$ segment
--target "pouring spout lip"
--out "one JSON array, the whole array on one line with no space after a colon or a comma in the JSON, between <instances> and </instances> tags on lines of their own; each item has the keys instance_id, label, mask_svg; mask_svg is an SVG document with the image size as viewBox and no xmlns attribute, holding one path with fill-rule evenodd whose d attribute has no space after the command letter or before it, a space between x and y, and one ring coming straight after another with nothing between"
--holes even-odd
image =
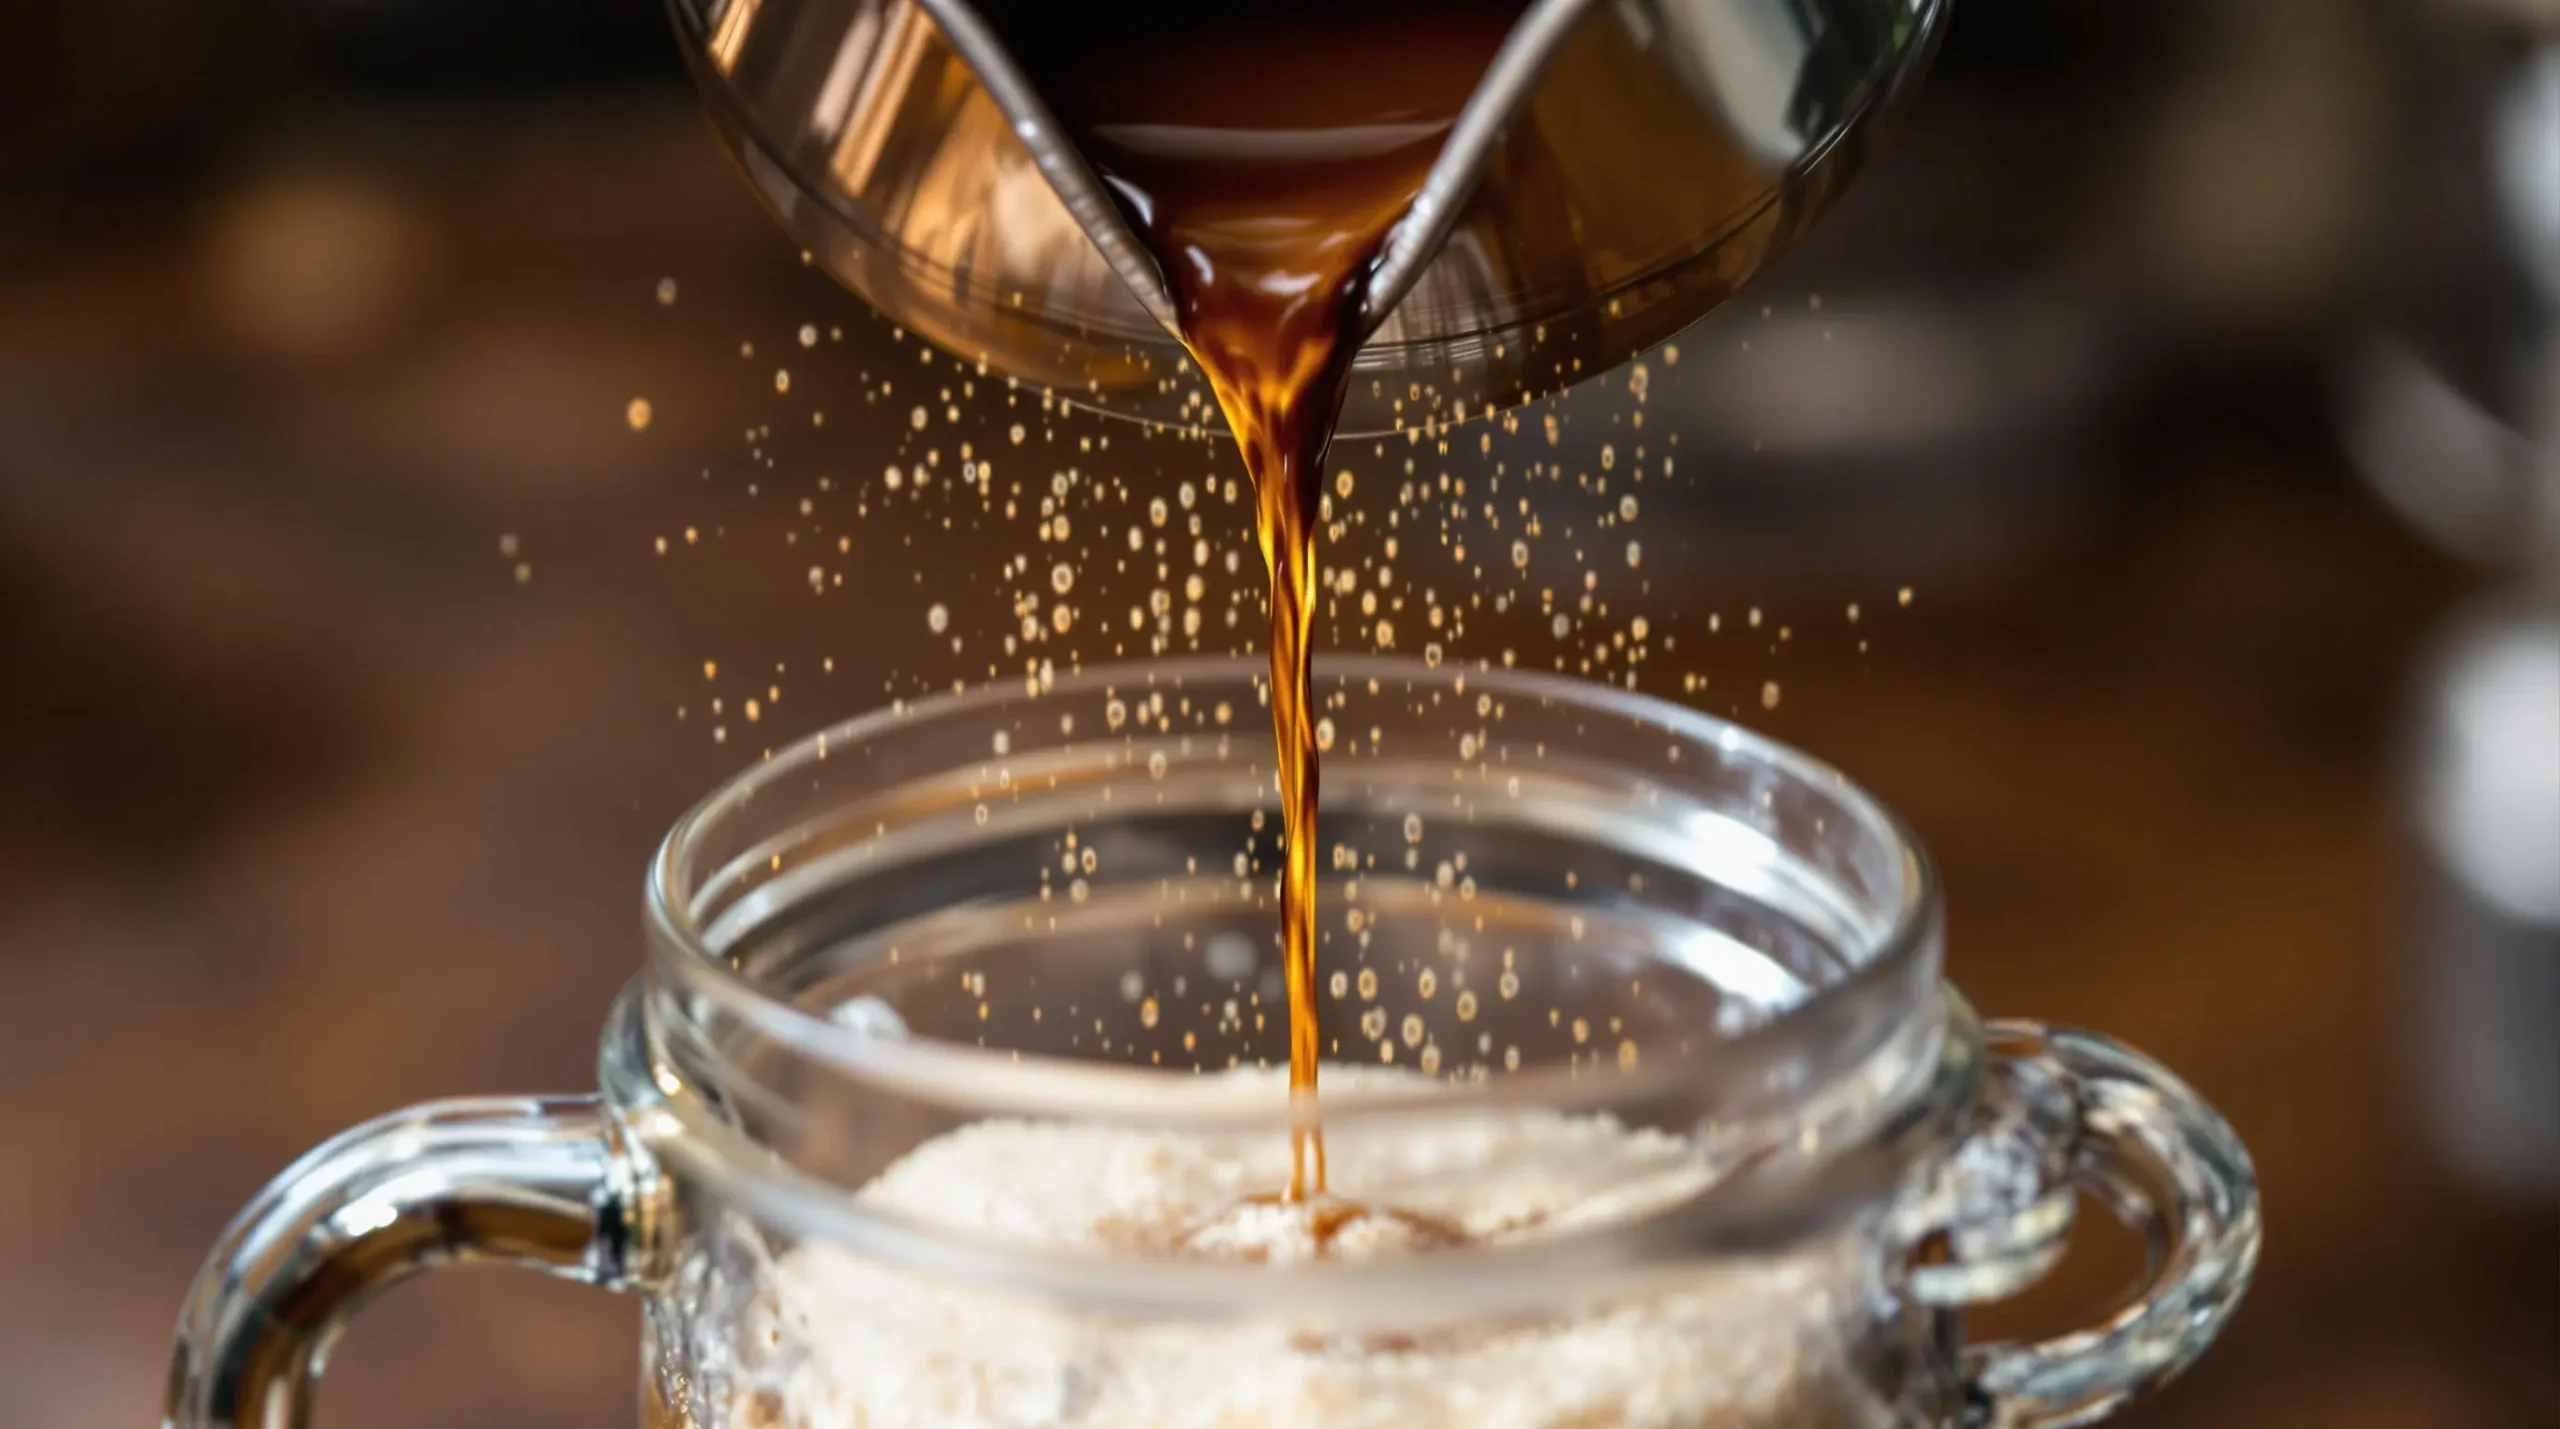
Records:
<instances>
[{"instance_id":1,"label":"pouring spout lip","mask_svg":"<svg viewBox=\"0 0 2560 1429\"><path fill-rule=\"evenodd\" d=\"M1509 32L1457 120L1418 193L1383 243L1359 309L1357 336L1364 343L1433 259L1472 193L1486 159L1543 77L1558 47L1598 0L1536 0ZM1073 145L1013 57L969 0L917 0L962 59L971 67L1068 211L1149 316L1179 341L1178 308L1163 270L1131 229L1094 169Z\"/></svg>"}]
</instances>

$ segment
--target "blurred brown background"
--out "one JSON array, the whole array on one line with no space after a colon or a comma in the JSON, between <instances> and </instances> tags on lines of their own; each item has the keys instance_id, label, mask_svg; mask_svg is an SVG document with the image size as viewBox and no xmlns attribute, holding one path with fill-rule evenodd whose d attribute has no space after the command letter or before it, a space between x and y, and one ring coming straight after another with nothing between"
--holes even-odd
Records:
<instances>
[{"instance_id":1,"label":"blurred brown background","mask_svg":"<svg viewBox=\"0 0 2560 1429\"><path fill-rule=\"evenodd\" d=\"M587 1086L598 1015L636 963L639 870L660 829L756 749L867 706L921 672L918 574L887 533L822 602L770 518L833 461L857 466L897 417L858 406L845 370L886 358L882 326L798 263L694 114L656 8L640 2L21 0L0 29L0 1096L0 1425L127 1426L155 1417L170 1322L202 1250L252 1189L313 1141L371 1114L430 1095ZM2139 6L1964 0L1946 58L1901 140L1810 249L1697 333L1651 420L1682 433L1682 484L1646 527L1659 601L1688 611L1763 608L1793 633L1696 652L1708 695L1860 776L1915 821L1948 875L1954 971L1981 1007L2103 1027L2157 1053L2229 1112L2260 1160L2269 1235L2259 1283L2220 1349L2130 1424L2491 1428L2560 1416L2560 1139L2537 1102L2494 1116L2442 1091L2465 1056L2528 1088L2560 1070L2560 916L2478 894L2430 843L2431 717L2460 685L2460 631L2539 646L2554 567L2528 492L2549 461L2551 288L2504 183L2560 162L2527 101L2554 51L2549 9L2524 0L2170 0ZM407 1288L359 1324L332 1365L326 1425L615 1425L634 1420L633 1309L596 1293L495 1272ZM771 442L773 361L805 322L845 331L804 378L845 392L825 431ZM706 658L789 689L761 723L715 745L700 722ZM2519 735L2488 749L2531 788L2544 748ZM2097 1294L2106 1268L2078 1265L2058 1298Z\"/></svg>"}]
</instances>

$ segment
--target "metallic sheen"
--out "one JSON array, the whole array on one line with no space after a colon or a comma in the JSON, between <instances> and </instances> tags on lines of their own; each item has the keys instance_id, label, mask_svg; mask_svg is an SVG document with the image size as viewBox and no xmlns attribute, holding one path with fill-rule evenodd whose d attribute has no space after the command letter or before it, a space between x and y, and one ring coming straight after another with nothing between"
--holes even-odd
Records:
<instances>
[{"instance_id":1,"label":"metallic sheen","mask_svg":"<svg viewBox=\"0 0 2560 1429\"><path fill-rule=\"evenodd\" d=\"M1834 200L1935 48L1948 0L1538 0L1517 24L1452 133L1415 206L1382 253L1341 427L1347 436L1454 421L1594 375L1688 326L1788 248ZM969 0L666 0L711 119L764 199L816 262L886 315L955 353L1088 406L1177 426L1202 425L1160 272Z\"/></svg>"}]
</instances>

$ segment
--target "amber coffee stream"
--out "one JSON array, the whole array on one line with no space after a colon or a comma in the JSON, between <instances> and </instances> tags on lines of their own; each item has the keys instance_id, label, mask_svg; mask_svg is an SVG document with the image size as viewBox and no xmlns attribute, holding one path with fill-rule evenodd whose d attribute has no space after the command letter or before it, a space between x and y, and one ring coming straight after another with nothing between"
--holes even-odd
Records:
<instances>
[{"instance_id":1,"label":"amber coffee stream","mask_svg":"<svg viewBox=\"0 0 2560 1429\"><path fill-rule=\"evenodd\" d=\"M1257 536L1269 576L1271 701L1285 829L1281 927L1290 1011L1290 1089L1294 1130L1288 1200L1324 1192L1324 1152L1314 1113L1318 1053L1315 993L1318 755L1308 676L1317 587L1317 516L1325 458L1358 342L1364 288L1383 240L1419 191L1451 127L1523 5L1495 0L1434 0L1392 5L1335 0L1308 3L1059 5L1020 0L984 8L1153 254L1175 298L1182 340L1203 370L1242 453L1256 493Z\"/></svg>"}]
</instances>

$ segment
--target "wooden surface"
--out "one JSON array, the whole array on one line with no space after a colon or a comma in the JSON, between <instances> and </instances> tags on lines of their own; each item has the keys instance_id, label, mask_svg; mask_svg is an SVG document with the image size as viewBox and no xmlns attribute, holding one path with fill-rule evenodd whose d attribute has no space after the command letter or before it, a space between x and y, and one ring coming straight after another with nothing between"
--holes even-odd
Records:
<instances>
[{"instance_id":1,"label":"wooden surface","mask_svg":"<svg viewBox=\"0 0 2560 1429\"><path fill-rule=\"evenodd\" d=\"M827 460L811 440L754 495L741 441L774 364L738 360L741 341L784 352L799 322L873 327L791 260L688 116L651 114L539 133L479 132L395 147L387 202L421 254L372 325L335 347L226 328L197 266L210 240L196 219L16 266L0 277L0 1128L0 1424L106 1428L154 1418L171 1319L202 1251L250 1191L307 1145L362 1117L430 1095L589 1086L597 1016L635 964L640 866L668 820L762 745L878 702L892 666L918 678L917 552L885 534L842 593L810 600L794 554L746 539ZM1935 851L1950 887L1952 970L1982 1008L2102 1027L2158 1054L2227 1111L2260 1160L2269 1234L2260 1283L2221 1348L2130 1425L2488 1429L2535 1424L2560 1400L2560 1263L2551 1209L2484 1206L2451 1188L2423 1157L2407 1092L2395 740L2416 657L2461 583L2369 505L2301 428L2233 432L2224 422L2145 450L2129 493L2096 502L1989 578L1892 608L1887 567L1768 600L1792 642L1697 658L1720 693L1783 677L1784 703L1753 720L1834 760L1906 813ZM613 1426L634 1420L633 1307L533 1277L483 1273L404 1290L364 1318L333 1365L323 1425ZM704 730L702 661L791 667L781 705L719 746ZM824 440L859 454L896 418L847 400ZM1663 596L1737 611L1763 596L1700 571ZM2105 1266L2079 1266L2053 1300L2100 1293ZM642 394L657 418L636 438L621 415ZM672 272L683 297L662 309L649 294Z\"/></svg>"}]
</instances>

